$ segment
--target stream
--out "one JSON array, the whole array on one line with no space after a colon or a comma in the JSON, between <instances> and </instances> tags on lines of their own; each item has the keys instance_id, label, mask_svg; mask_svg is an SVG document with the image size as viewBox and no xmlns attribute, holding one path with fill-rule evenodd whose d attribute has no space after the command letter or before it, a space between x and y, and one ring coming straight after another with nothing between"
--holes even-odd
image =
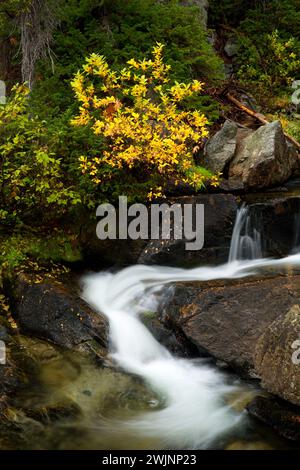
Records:
<instances>
[{"instance_id":1,"label":"stream","mask_svg":"<svg viewBox=\"0 0 300 470\"><path fill-rule=\"evenodd\" d=\"M32 381L19 391L10 419L15 423L10 435L0 435L0 448L51 449L275 449L294 449L298 446L278 436L268 427L251 418L245 410L245 406L257 395L266 394L256 383L243 381L234 374L217 367L211 358L183 358L173 354L160 344L145 325L143 319L147 312L157 312L161 303L168 301L168 286L175 282L206 281L221 279L234 279L283 272L291 268L300 271L300 254L296 248L299 244L298 236L290 255L280 259L263 259L262 235L253 222L249 209L243 205L238 211L233 229L228 262L222 265L201 267L189 269L154 266L137 265L126 268L116 273L106 272L86 274L81 279L83 299L109 321L109 353L108 367L99 367L90 360L72 352L58 353L51 345L25 337L20 339L27 351L37 351L42 348L42 356L48 359L35 369L30 363ZM17 413L16 409L23 409L24 413Z\"/></svg>"},{"instance_id":2,"label":"stream","mask_svg":"<svg viewBox=\"0 0 300 470\"><path fill-rule=\"evenodd\" d=\"M142 378L149 388L163 400L164 404L162 409L145 413L138 417L119 424L119 429L131 431L152 439L159 439L160 445L166 448L187 448L198 449L211 447L219 439L244 427L245 414L237 411L225 401L231 393L238 392L239 385L229 381L215 368L203 363L175 357L153 337L140 318L143 312L148 310L157 311L156 293L162 286L177 281L205 281L219 279L235 279L257 274L265 269L279 270L287 266L300 267L300 254L294 254L278 260L262 259L260 233L251 224L247 208L242 206L238 212L232 238L228 263L217 267L202 267L191 269L183 269L158 266L153 267L138 265L127 268L115 274L108 273L90 274L83 279L83 298L95 309L107 317L110 325L109 333L111 356L115 364L123 370Z\"/></svg>"}]
</instances>

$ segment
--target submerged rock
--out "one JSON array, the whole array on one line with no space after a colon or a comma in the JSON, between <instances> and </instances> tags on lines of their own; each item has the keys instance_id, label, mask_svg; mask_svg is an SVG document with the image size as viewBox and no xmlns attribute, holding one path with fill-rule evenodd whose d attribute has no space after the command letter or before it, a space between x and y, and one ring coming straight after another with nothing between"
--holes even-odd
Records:
<instances>
[{"instance_id":1,"label":"submerged rock","mask_svg":"<svg viewBox=\"0 0 300 470\"><path fill-rule=\"evenodd\" d=\"M105 358L106 350L107 324L103 317L95 312L74 292L60 284L47 280L37 284L33 278L23 274L18 277L14 286L10 290L10 296L13 315L23 332L37 337L46 339L63 348L75 350L101 359Z\"/></svg>"}]
</instances>

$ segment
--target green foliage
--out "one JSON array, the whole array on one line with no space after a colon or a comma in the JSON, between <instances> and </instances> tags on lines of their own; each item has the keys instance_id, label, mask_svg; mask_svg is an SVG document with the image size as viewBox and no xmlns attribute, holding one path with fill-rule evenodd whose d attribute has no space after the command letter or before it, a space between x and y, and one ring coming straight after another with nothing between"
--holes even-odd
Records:
<instances>
[{"instance_id":1,"label":"green foliage","mask_svg":"<svg viewBox=\"0 0 300 470\"><path fill-rule=\"evenodd\" d=\"M239 44L237 56L234 65L237 72L236 77L251 90L263 106L272 109L275 95L284 93L294 79L300 77L300 5L299 0L256 0L252 1L226 0L222 1L210 0L210 14L211 26L217 28L226 39L233 36L237 39Z\"/></svg>"},{"instance_id":2,"label":"green foliage","mask_svg":"<svg viewBox=\"0 0 300 470\"><path fill-rule=\"evenodd\" d=\"M0 142L0 171L1 175L0 184L0 217L2 222L9 223L23 222L28 218L33 219L37 217L39 223L58 218L68 210L68 205L77 205L80 201L79 194L74 189L63 174L61 166L61 160L55 156L49 147L45 125L38 117L30 114L27 88L23 86L16 86L10 99L7 104L0 107L0 125L1 129Z\"/></svg>"},{"instance_id":3,"label":"green foliage","mask_svg":"<svg viewBox=\"0 0 300 470\"><path fill-rule=\"evenodd\" d=\"M11 235L0 236L0 313L1 311L1 306L3 310L8 311L3 305L4 297L1 297L1 288L3 288L3 279L7 279L13 274L19 272L29 272L35 274L35 282L39 282L47 277L54 275L55 280L61 274L68 272L65 263L73 263L81 260L81 254L76 240L77 236L68 231L61 231L56 229L49 233L20 232L16 231ZM42 273L42 277L38 276Z\"/></svg>"},{"instance_id":4,"label":"green foliage","mask_svg":"<svg viewBox=\"0 0 300 470\"><path fill-rule=\"evenodd\" d=\"M158 40L166 45L165 52L166 62L172 66L173 78L182 81L196 78L211 82L223 78L222 63L213 50L207 39L207 35L201 24L200 13L197 7L189 7L180 5L178 0L172 0L165 2L158 2L154 0L116 0L112 2L99 0L66 0L60 10L61 26L54 35L55 72L53 76L50 63L41 63L38 73L38 80L34 95L40 104L44 103L44 111L49 113L49 105L53 114L64 112L73 103L71 90L69 88L69 81L80 67L86 56L94 52L105 56L108 60L110 65L117 69L123 67L127 60L134 56L138 60L144 57ZM208 100L202 97L199 104L205 106Z\"/></svg>"},{"instance_id":5,"label":"green foliage","mask_svg":"<svg viewBox=\"0 0 300 470\"><path fill-rule=\"evenodd\" d=\"M73 126L86 126L101 138L100 142L99 155L93 158L88 155L80 157L82 172L90 175L91 181L100 187L104 196L125 194L131 199L151 199L164 196L172 181L176 185L183 182L197 189L203 188L207 180L217 187L219 175L203 174L202 169L195 166L194 150L208 134L207 127L207 117L197 110L186 110L184 101L201 92L204 84L197 80L187 83L172 82L170 78L171 65L165 63L162 53L164 46L158 42L153 49L151 58L139 60L132 58L119 72L109 67L105 57L95 54L87 58L81 70L76 74L72 84L79 106L79 112L72 121ZM132 181L130 190L128 190L128 181Z\"/></svg>"},{"instance_id":6,"label":"green foliage","mask_svg":"<svg viewBox=\"0 0 300 470\"><path fill-rule=\"evenodd\" d=\"M276 30L270 34L262 34L259 38L253 37L241 36L238 59L239 66L238 76L242 82L249 84L261 91L266 89L274 91L280 88L290 86L295 79L300 75L300 42L293 38L285 39L279 36L278 30Z\"/></svg>"},{"instance_id":7,"label":"green foliage","mask_svg":"<svg viewBox=\"0 0 300 470\"><path fill-rule=\"evenodd\" d=\"M285 33L288 37L292 35L299 38L300 26L300 15L299 0L224 0L221 2L218 0L210 0L209 5L210 5L209 18L211 26L215 28L227 26L236 28L250 36L257 36L258 38L265 33L272 33L273 29L278 29L281 33Z\"/></svg>"}]
</instances>

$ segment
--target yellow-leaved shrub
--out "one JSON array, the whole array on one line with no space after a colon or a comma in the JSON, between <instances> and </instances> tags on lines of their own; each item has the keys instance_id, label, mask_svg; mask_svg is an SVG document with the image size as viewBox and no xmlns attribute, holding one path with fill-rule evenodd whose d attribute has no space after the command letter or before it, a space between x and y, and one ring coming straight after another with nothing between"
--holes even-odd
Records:
<instances>
[{"instance_id":1,"label":"yellow-leaved shrub","mask_svg":"<svg viewBox=\"0 0 300 470\"><path fill-rule=\"evenodd\" d=\"M164 196L169 185L177 185L181 182L190 185L196 189L203 187L206 180L210 179L211 183L217 185L219 175L212 175L207 171L195 165L193 151L207 134L207 118L197 110L192 110L185 106L187 99L203 90L203 83L195 80L190 83L171 83L169 75L170 66L164 63L162 53L164 45L157 43L152 52L152 58L140 60L131 59L123 69L118 71L112 70L103 56L93 54L87 58L82 70L77 73L71 85L80 104L78 115L71 120L74 126L88 126L99 138L99 156L82 155L79 159L82 172L90 177L103 193L113 197L123 193L131 198L148 199Z\"/></svg>"}]
</instances>

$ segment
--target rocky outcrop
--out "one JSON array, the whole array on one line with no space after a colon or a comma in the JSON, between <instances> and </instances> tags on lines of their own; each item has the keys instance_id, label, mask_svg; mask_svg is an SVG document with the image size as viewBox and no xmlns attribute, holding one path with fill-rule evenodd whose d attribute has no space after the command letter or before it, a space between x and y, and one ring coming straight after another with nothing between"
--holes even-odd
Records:
<instances>
[{"instance_id":1,"label":"rocky outcrop","mask_svg":"<svg viewBox=\"0 0 300 470\"><path fill-rule=\"evenodd\" d=\"M233 158L235 154L236 148L236 139L238 127L235 123L227 120L222 127L207 143L205 147L204 154L204 165L214 173L221 172L224 174L226 168Z\"/></svg>"},{"instance_id":2,"label":"rocky outcrop","mask_svg":"<svg viewBox=\"0 0 300 470\"><path fill-rule=\"evenodd\" d=\"M245 197L249 204L248 211L252 226L261 233L262 247L262 253L263 257L273 257L277 258L284 257L290 254L297 248L300 243L300 239L298 235L299 231L300 215L300 199L297 197L285 197L274 195L265 193L263 197L258 195L254 197Z\"/></svg>"},{"instance_id":3,"label":"rocky outcrop","mask_svg":"<svg viewBox=\"0 0 300 470\"><path fill-rule=\"evenodd\" d=\"M82 230L80 243L85 262L97 269L113 265L124 266L138 263L147 264L163 264L173 266L190 266L202 264L216 264L227 260L233 226L238 205L235 197L230 194L201 194L201 195L172 198L167 199L161 202L168 205L179 204L183 210L184 204L191 204L194 221L196 204L204 204L204 246L201 250L191 251L185 249L186 239L178 240L174 239L174 222L171 217L171 229L170 239L157 239L139 240L99 240L96 235L96 221ZM152 227L149 208L149 227Z\"/></svg>"},{"instance_id":4,"label":"rocky outcrop","mask_svg":"<svg viewBox=\"0 0 300 470\"><path fill-rule=\"evenodd\" d=\"M138 263L145 264L157 264L173 266L191 266L207 264L216 264L225 262L228 258L231 237L237 209L237 202L235 197L230 194L205 194L191 197L179 198L167 202L183 204L191 204L193 209L193 214L195 214L195 209L197 204L204 204L204 245L202 249L198 250L186 250L186 243L188 240L184 237L179 241L171 237L175 226L171 226L171 236L170 240L151 240L142 251L138 259Z\"/></svg>"},{"instance_id":5,"label":"rocky outcrop","mask_svg":"<svg viewBox=\"0 0 300 470\"><path fill-rule=\"evenodd\" d=\"M79 241L81 248L82 256L85 264L94 269L97 270L116 265L121 266L131 265L136 263L142 251L146 246L148 242L147 240L109 240L111 239L102 240L98 239L96 233L97 220L92 220L84 225L79 236Z\"/></svg>"},{"instance_id":6,"label":"rocky outcrop","mask_svg":"<svg viewBox=\"0 0 300 470\"><path fill-rule=\"evenodd\" d=\"M228 57L232 58L233 57L238 54L239 44L237 37L233 36L231 37L229 37L226 42L224 48L224 50Z\"/></svg>"},{"instance_id":7,"label":"rocky outcrop","mask_svg":"<svg viewBox=\"0 0 300 470\"><path fill-rule=\"evenodd\" d=\"M269 391L295 404L300 405L300 308L299 304L294 304L287 313L274 320L264 331L257 342L255 349L254 361L255 369L261 378L263 387ZM300 281L297 288L300 290Z\"/></svg>"},{"instance_id":8,"label":"rocky outcrop","mask_svg":"<svg viewBox=\"0 0 300 470\"><path fill-rule=\"evenodd\" d=\"M240 179L246 188L253 189L258 189L265 188L285 182L293 173L298 165L298 159L294 152L291 151L283 132L280 121L276 121L261 127L243 140L243 145L230 164L229 173L229 177L235 179Z\"/></svg>"},{"instance_id":9,"label":"rocky outcrop","mask_svg":"<svg viewBox=\"0 0 300 470\"><path fill-rule=\"evenodd\" d=\"M197 347L200 354L210 355L226 363L232 368L245 376L259 378L264 371L263 381L270 389L284 398L291 399L296 402L292 395L292 388L300 383L294 379L289 386L285 383L285 379L299 372L292 364L292 343L297 337L300 317L292 321L289 337L283 327L287 328L291 313L285 318L286 312L295 304L300 304L300 275L295 276L233 281L216 281L206 284L200 283L177 283L174 290L173 299L165 310L170 322L185 335L192 344ZM272 324L277 321L281 326L281 330L286 342L282 350L283 340L275 339L275 332L272 337L272 345L266 342L274 328ZM273 371L270 370L270 378L265 369L273 361ZM278 355L272 358L278 341ZM295 391L300 401L300 387ZM271 377L275 372L275 366L277 372L276 379ZM275 387L276 380L284 383ZM287 369L281 380L282 369ZM283 391L284 386L290 393ZM265 339L259 339L265 334Z\"/></svg>"},{"instance_id":10,"label":"rocky outcrop","mask_svg":"<svg viewBox=\"0 0 300 470\"><path fill-rule=\"evenodd\" d=\"M76 293L61 284L47 280L37 283L34 278L21 274L16 280L14 286L9 289L9 294L12 306L12 312L22 332L41 338L46 339L63 348L70 349L91 355L96 358L103 359L106 353L106 342L107 328L106 321L92 310Z\"/></svg>"}]
</instances>

